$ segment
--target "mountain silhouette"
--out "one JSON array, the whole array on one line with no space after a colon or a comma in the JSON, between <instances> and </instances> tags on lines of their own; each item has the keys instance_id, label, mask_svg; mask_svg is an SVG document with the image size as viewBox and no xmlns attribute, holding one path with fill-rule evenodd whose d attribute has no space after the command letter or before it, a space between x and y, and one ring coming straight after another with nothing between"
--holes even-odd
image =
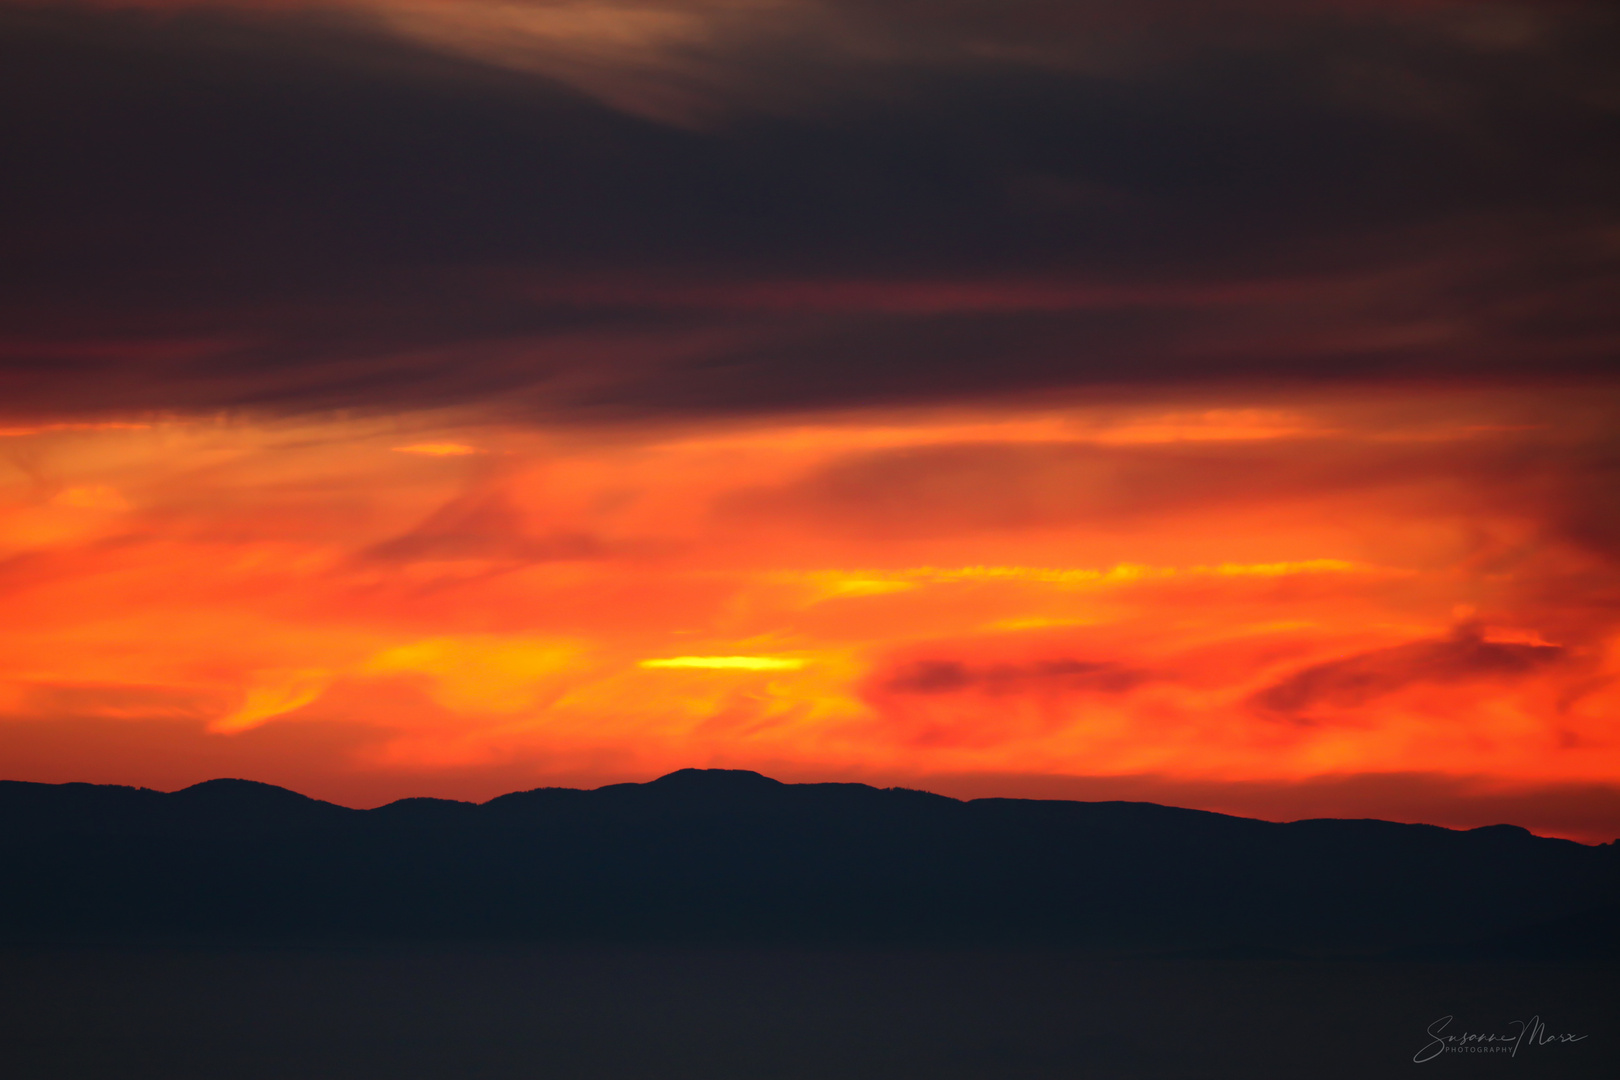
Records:
<instances>
[{"instance_id":1,"label":"mountain silhouette","mask_svg":"<svg viewBox=\"0 0 1620 1080\"><path fill-rule=\"evenodd\" d=\"M418 797L358 811L246 780L214 780L172 793L118 786L0 782L0 936L12 940L203 937L292 938L511 938L584 941L1043 942L1122 949L1359 954L1430 949L1513 951L1517 939L1534 955L1612 955L1620 890L1620 848L1538 837L1508 824L1463 831L1373 820L1262 821L1146 803L1000 799L961 801L925 792L850 784L785 784L748 771L684 769L648 783L516 792L479 804Z\"/></svg>"}]
</instances>

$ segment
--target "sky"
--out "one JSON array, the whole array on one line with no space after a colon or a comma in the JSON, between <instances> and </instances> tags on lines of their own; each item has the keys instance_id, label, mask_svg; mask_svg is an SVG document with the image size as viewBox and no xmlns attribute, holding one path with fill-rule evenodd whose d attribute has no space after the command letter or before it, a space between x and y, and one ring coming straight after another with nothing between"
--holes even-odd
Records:
<instances>
[{"instance_id":1,"label":"sky","mask_svg":"<svg viewBox=\"0 0 1620 1080\"><path fill-rule=\"evenodd\" d=\"M307 0L0 0L0 531L0 776L176 787L233 774L359 807L415 794L480 800L521 788L646 780L684 766L752 768L787 781L854 780L962 795L1142 799L1266 817L1371 816L1465 827L1505 821L1590 842L1620 837L1620 14L1597 2L916 0Z\"/></svg>"}]
</instances>

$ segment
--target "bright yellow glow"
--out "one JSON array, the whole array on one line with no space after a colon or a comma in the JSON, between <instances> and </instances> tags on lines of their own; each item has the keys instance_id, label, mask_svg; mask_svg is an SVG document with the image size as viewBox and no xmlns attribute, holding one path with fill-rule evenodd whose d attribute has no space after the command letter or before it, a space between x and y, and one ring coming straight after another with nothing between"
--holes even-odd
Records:
<instances>
[{"instance_id":1,"label":"bright yellow glow","mask_svg":"<svg viewBox=\"0 0 1620 1080\"><path fill-rule=\"evenodd\" d=\"M649 669L699 669L755 671L798 671L806 665L801 659L733 655L729 656L683 656L641 660L638 666Z\"/></svg>"},{"instance_id":2,"label":"bright yellow glow","mask_svg":"<svg viewBox=\"0 0 1620 1080\"><path fill-rule=\"evenodd\" d=\"M1223 576L1251 576L1274 577L1298 574L1327 573L1346 573L1360 571L1368 571L1372 569L1345 560L1335 559L1312 559L1298 561L1249 564L1225 563L1213 568L1205 567L1192 568L1194 573L1211 573Z\"/></svg>"},{"instance_id":3,"label":"bright yellow glow","mask_svg":"<svg viewBox=\"0 0 1620 1080\"><path fill-rule=\"evenodd\" d=\"M456 442L426 442L392 448L395 452L431 456L465 456L480 453L479 449L473 446Z\"/></svg>"},{"instance_id":4,"label":"bright yellow glow","mask_svg":"<svg viewBox=\"0 0 1620 1080\"><path fill-rule=\"evenodd\" d=\"M974 582L1028 583L1066 588L1101 587L1185 576L1252 577L1278 577L1294 575L1342 573L1376 573L1379 569L1345 560L1324 558L1304 560L1247 564L1229 563L1184 567L1121 563L1106 568L974 565L959 567L922 566L887 572L876 569L823 571L806 574L775 575L782 580L804 581L815 586L822 598L877 595L906 591L923 585Z\"/></svg>"},{"instance_id":5,"label":"bright yellow glow","mask_svg":"<svg viewBox=\"0 0 1620 1080\"><path fill-rule=\"evenodd\" d=\"M248 687L243 704L235 711L211 723L210 730L221 733L235 733L248 730L276 717L292 712L315 701L325 689L332 673L319 669L301 671L253 673L254 683Z\"/></svg>"}]
</instances>

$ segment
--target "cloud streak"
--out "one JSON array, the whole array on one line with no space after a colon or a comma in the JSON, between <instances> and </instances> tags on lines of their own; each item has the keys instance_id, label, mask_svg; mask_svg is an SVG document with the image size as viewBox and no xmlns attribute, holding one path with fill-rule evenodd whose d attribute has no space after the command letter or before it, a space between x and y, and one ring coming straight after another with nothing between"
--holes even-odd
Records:
<instances>
[{"instance_id":1,"label":"cloud streak","mask_svg":"<svg viewBox=\"0 0 1620 1080\"><path fill-rule=\"evenodd\" d=\"M1487 641L1478 627L1464 626L1444 640L1415 642L1306 667L1258 694L1253 701L1263 709L1309 724L1314 709L1354 709L1413 685L1522 677L1566 658L1566 649L1556 645Z\"/></svg>"}]
</instances>

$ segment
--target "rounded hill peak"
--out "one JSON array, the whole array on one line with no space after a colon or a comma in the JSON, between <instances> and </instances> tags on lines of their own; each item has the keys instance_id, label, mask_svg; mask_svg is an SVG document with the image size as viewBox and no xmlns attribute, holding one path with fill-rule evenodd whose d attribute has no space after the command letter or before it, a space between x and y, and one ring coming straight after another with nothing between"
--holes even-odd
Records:
<instances>
[{"instance_id":1,"label":"rounded hill peak","mask_svg":"<svg viewBox=\"0 0 1620 1080\"><path fill-rule=\"evenodd\" d=\"M783 786L781 782L749 770L684 768L653 780L649 783L664 788L723 791L754 790Z\"/></svg>"}]
</instances>

